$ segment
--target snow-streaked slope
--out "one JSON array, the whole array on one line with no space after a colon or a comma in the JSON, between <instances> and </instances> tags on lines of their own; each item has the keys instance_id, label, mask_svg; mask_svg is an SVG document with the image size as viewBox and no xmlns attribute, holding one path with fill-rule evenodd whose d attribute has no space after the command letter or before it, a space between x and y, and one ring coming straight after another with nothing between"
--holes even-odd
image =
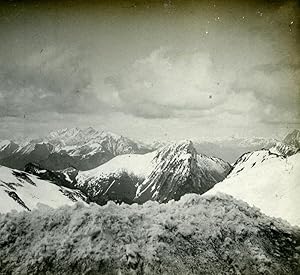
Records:
<instances>
[{"instance_id":1,"label":"snow-streaked slope","mask_svg":"<svg viewBox=\"0 0 300 275\"><path fill-rule=\"evenodd\" d=\"M105 204L108 200L120 201L128 203L132 203L133 199L135 196L137 186L143 181L152 170L155 164L154 160L155 152L142 155L136 154L129 154L117 156L104 164L94 169L86 171L79 171L75 181L76 183L75 187L78 188L88 195L90 199L100 204Z\"/></svg>"},{"instance_id":2,"label":"snow-streaked slope","mask_svg":"<svg viewBox=\"0 0 300 275\"><path fill-rule=\"evenodd\" d=\"M284 156L290 156L295 154L300 151L300 149L298 147L291 145L289 145L283 142L277 142L275 146L271 147L269 150L273 153Z\"/></svg>"},{"instance_id":3,"label":"snow-streaked slope","mask_svg":"<svg viewBox=\"0 0 300 275\"><path fill-rule=\"evenodd\" d=\"M64 205L70 205L77 201L82 202L85 200L85 196L80 191L67 188L56 185L54 183L44 180L42 180L35 176L22 171L1 166L0 167L0 213L5 213L14 210L20 211L25 210L30 210L37 207L37 204L41 203L55 208Z\"/></svg>"},{"instance_id":4,"label":"snow-streaked slope","mask_svg":"<svg viewBox=\"0 0 300 275\"><path fill-rule=\"evenodd\" d=\"M11 142L10 140L0 140L0 151L4 150L8 147L10 146Z\"/></svg>"},{"instance_id":5,"label":"snow-streaked slope","mask_svg":"<svg viewBox=\"0 0 300 275\"><path fill-rule=\"evenodd\" d=\"M220 182L205 194L214 194L218 192L222 192L233 196L259 208L266 214L271 216L278 217L285 219L294 225L300 225L300 202L299 198L300 192L300 155L299 153L289 157L285 157L274 154L267 150L262 150L250 153L242 156L236 163L234 168L224 181Z\"/></svg>"},{"instance_id":6,"label":"snow-streaked slope","mask_svg":"<svg viewBox=\"0 0 300 275\"><path fill-rule=\"evenodd\" d=\"M144 202L148 200L156 200L161 202L165 202L171 199L178 199L183 195L187 193L203 193L225 177L231 168L229 164L217 158L210 158L204 155L198 155L193 146L191 141L186 140L184 141L170 144L161 148L156 151L142 155L132 154L118 156L104 164L94 169L87 171L79 172L76 178L77 182L76 186L87 193L92 197L97 198L97 202L101 204L109 200L119 200L131 203L134 201L140 202ZM126 193L126 198L123 197Z\"/></svg>"},{"instance_id":7,"label":"snow-streaked slope","mask_svg":"<svg viewBox=\"0 0 300 275\"><path fill-rule=\"evenodd\" d=\"M17 146L17 149L13 151L5 157L1 159L1 164L7 167L10 167L22 170L23 168L24 170L25 165L30 162L38 162L43 161L43 160L48 158L54 151L54 146L48 143L39 142L39 143L32 142L28 142L22 146Z\"/></svg>"},{"instance_id":8,"label":"snow-streaked slope","mask_svg":"<svg viewBox=\"0 0 300 275\"><path fill-rule=\"evenodd\" d=\"M187 193L195 193L200 194L210 189L213 185L221 180L226 176L230 169L230 165L222 160L215 158L211 158L204 155L197 154L192 142L188 140L186 140L179 142L170 144L169 146L165 146L157 150L155 157L156 166L137 189L136 198L137 202L144 202L148 200L156 200L160 202L165 202L174 199L178 200L183 195Z\"/></svg>"},{"instance_id":9,"label":"snow-streaked slope","mask_svg":"<svg viewBox=\"0 0 300 275\"><path fill-rule=\"evenodd\" d=\"M9 140L0 140L0 159L4 158L10 155L16 151L19 147L17 144Z\"/></svg>"}]
</instances>

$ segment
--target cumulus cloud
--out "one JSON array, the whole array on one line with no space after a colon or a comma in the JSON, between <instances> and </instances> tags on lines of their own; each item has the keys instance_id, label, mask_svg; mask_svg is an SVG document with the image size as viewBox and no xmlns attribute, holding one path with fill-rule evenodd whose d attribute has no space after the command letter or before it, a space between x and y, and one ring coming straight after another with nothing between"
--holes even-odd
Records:
<instances>
[{"instance_id":1,"label":"cumulus cloud","mask_svg":"<svg viewBox=\"0 0 300 275\"><path fill-rule=\"evenodd\" d=\"M299 122L299 113L298 109L300 97L299 92L300 66L297 60L293 64L282 61L272 64L268 63L247 67L238 67L227 64L222 64L207 52L198 50L190 51L176 50L172 48L160 48L152 51L149 55L137 60L117 74L104 78L97 79L91 76L91 71L97 69L89 66L88 59L83 54L75 49L70 49L49 47L41 51L30 55L26 58L15 63L0 67L1 72L0 93L0 116L22 116L27 113L42 112L99 114L117 112L147 119L186 118L197 118L203 121L209 119L212 123L225 118L236 125L250 122L277 123L289 121L293 123Z\"/></svg>"},{"instance_id":2,"label":"cumulus cloud","mask_svg":"<svg viewBox=\"0 0 300 275\"><path fill-rule=\"evenodd\" d=\"M283 61L275 64L261 64L254 66L241 68L225 66L221 69L218 63L207 53L198 51L190 52L178 52L169 48L161 48L154 51L148 56L135 62L128 68L121 73L107 78L105 82L108 87L106 97L107 102L113 102L121 110L139 117L150 118L182 117L201 118L208 116L215 118L227 117L233 120L238 120L241 125L247 116L253 121L260 122L284 121L283 123L289 120L295 123L299 122L299 116L298 109L300 97L299 92L299 77L300 72L298 63L291 66Z\"/></svg>"},{"instance_id":3,"label":"cumulus cloud","mask_svg":"<svg viewBox=\"0 0 300 275\"><path fill-rule=\"evenodd\" d=\"M175 116L181 113L185 110L203 110L210 109L221 104L225 101L230 89L229 83L227 76L213 75L214 66L210 57L207 53L194 52L192 53L178 53L174 54L171 49L161 48L154 51L148 56L143 59L137 60L130 68L118 75L107 78L106 83L111 85L114 90L114 95L111 100L118 102L119 107L138 116L151 117L156 117Z\"/></svg>"}]
</instances>

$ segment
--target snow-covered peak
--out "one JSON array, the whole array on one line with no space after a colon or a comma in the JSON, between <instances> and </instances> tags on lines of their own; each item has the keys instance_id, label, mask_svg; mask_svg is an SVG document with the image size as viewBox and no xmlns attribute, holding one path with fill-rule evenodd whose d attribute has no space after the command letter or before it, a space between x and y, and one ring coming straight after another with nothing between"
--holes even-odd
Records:
<instances>
[{"instance_id":1,"label":"snow-covered peak","mask_svg":"<svg viewBox=\"0 0 300 275\"><path fill-rule=\"evenodd\" d=\"M129 154L118 156L94 169L77 173L77 186L84 189L98 199L102 203L106 201L110 198L117 199L124 201L123 192L128 192L129 195L125 198L127 202L144 202L148 200L156 200L161 202L165 202L171 199L179 199L183 194L190 193L202 193L224 178L231 168L229 164L219 159L206 157L205 155L198 155L190 139L178 142L174 142L155 151L143 155L139 154Z\"/></svg>"},{"instance_id":2,"label":"snow-covered peak","mask_svg":"<svg viewBox=\"0 0 300 275\"><path fill-rule=\"evenodd\" d=\"M296 146L294 147L300 148L300 131L295 129L296 130L294 130L286 136L284 140L282 141L286 144L292 146Z\"/></svg>"},{"instance_id":3,"label":"snow-covered peak","mask_svg":"<svg viewBox=\"0 0 300 275\"><path fill-rule=\"evenodd\" d=\"M216 185L205 194L214 194L218 192L222 192L233 196L261 209L265 214L276 217L280 217L287 220L294 225L300 225L299 205L300 181L300 154L296 154L292 156L288 157L272 153L270 150L262 150L248 153L240 157L235 164L233 169L226 179Z\"/></svg>"},{"instance_id":4,"label":"snow-covered peak","mask_svg":"<svg viewBox=\"0 0 300 275\"><path fill-rule=\"evenodd\" d=\"M278 154L284 156L290 156L294 154L295 154L300 151L300 148L292 145L289 145L283 142L277 142L276 145L271 148L270 147L270 151L276 154Z\"/></svg>"},{"instance_id":5,"label":"snow-covered peak","mask_svg":"<svg viewBox=\"0 0 300 275\"><path fill-rule=\"evenodd\" d=\"M192 141L190 140L184 140L177 142L173 142L169 144L159 148L157 151L156 158L161 159L159 160L164 160L166 157L175 156L180 159L184 159L194 157L196 157L197 153L196 149L195 149Z\"/></svg>"},{"instance_id":6,"label":"snow-covered peak","mask_svg":"<svg viewBox=\"0 0 300 275\"><path fill-rule=\"evenodd\" d=\"M275 153L285 156L290 156L300 151L300 131L298 130L294 130L287 135L282 142L277 142L270 150Z\"/></svg>"},{"instance_id":7,"label":"snow-covered peak","mask_svg":"<svg viewBox=\"0 0 300 275\"><path fill-rule=\"evenodd\" d=\"M58 129L60 130L50 132L49 137L50 138L57 138L61 137L59 138L66 137L64 138L75 136L80 130L80 129L76 127L77 128L72 128L68 129L70 128Z\"/></svg>"},{"instance_id":8,"label":"snow-covered peak","mask_svg":"<svg viewBox=\"0 0 300 275\"><path fill-rule=\"evenodd\" d=\"M83 129L76 128L68 129L63 129L55 132L49 133L51 134L43 139L59 147L59 150L63 150L67 151L72 150L72 154L76 154L74 151L77 151L77 156L82 150L79 148L84 146L84 152L89 148L87 147L92 147L89 154L93 154L97 152L96 146L101 152L103 148L115 155L126 153L136 152L138 150L138 146L136 143L129 139L113 133L105 131L98 131L91 127Z\"/></svg>"}]
</instances>

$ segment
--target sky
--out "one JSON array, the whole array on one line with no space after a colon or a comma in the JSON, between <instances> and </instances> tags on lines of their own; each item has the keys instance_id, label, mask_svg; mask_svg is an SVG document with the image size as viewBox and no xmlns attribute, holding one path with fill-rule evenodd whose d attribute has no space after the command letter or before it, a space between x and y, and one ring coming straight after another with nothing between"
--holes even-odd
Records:
<instances>
[{"instance_id":1,"label":"sky","mask_svg":"<svg viewBox=\"0 0 300 275\"><path fill-rule=\"evenodd\" d=\"M92 127L109 131L140 140L177 140L187 138L196 139L204 136L209 138L238 136L249 137L257 136L281 138L290 130L300 128L300 29L299 25L300 7L298 1L264 0L235 1L231 0L215 1L188 0L176 1L141 0L131 1L64 1L1 1L0 9L0 139L14 139L29 136L35 137L44 135L53 130L68 127Z\"/></svg>"}]
</instances>

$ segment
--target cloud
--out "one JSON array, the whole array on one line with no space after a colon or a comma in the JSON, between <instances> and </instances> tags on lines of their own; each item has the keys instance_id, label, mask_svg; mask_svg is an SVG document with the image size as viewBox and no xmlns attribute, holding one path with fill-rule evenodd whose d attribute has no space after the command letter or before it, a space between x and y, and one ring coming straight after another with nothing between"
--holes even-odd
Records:
<instances>
[{"instance_id":1,"label":"cloud","mask_svg":"<svg viewBox=\"0 0 300 275\"><path fill-rule=\"evenodd\" d=\"M91 112L97 109L99 103L95 94L90 88L91 80L88 67L85 58L75 49L69 48L53 47L49 47L38 52L34 52L28 56L10 63L0 65L0 116L19 116L28 113L33 113L43 111L51 111L65 113L79 112L80 113Z\"/></svg>"},{"instance_id":2,"label":"cloud","mask_svg":"<svg viewBox=\"0 0 300 275\"><path fill-rule=\"evenodd\" d=\"M300 103L299 87L300 69L298 61L294 63L283 61L241 67L230 64L224 64L206 51L195 50L189 52L172 48L160 48L153 51L147 56L137 60L118 73L105 78L101 77L97 78L91 76L91 71L97 69L90 66L84 52L77 49L72 49L48 47L42 51L33 53L23 60L19 60L11 64L5 64L0 67L0 116L23 117L24 114L33 113L52 112L66 114L74 113L85 114L105 114L117 112L126 114L141 118L150 119L188 118L215 123L223 118L243 126L244 121L250 122L276 123L292 121L296 124L299 119L298 107Z\"/></svg>"},{"instance_id":3,"label":"cloud","mask_svg":"<svg viewBox=\"0 0 300 275\"><path fill-rule=\"evenodd\" d=\"M300 65L299 61L288 63L284 59L279 62L270 64L265 64L251 68L245 72L244 71L233 85L242 91L249 90L253 91L254 95L259 103L259 107L257 111L257 115L260 116L262 121L270 123L282 121L284 124L286 121L295 122L300 121L299 107L300 105Z\"/></svg>"},{"instance_id":4,"label":"cloud","mask_svg":"<svg viewBox=\"0 0 300 275\"><path fill-rule=\"evenodd\" d=\"M246 119L256 122L272 123L282 121L284 123L288 121L299 122L299 116L298 107L300 102L299 87L300 72L298 63L288 63L283 61L272 64L266 63L243 68L222 64L222 66L207 53L198 51L190 52L179 52L169 48L161 48L154 51L148 56L135 62L120 74L108 77L105 81L107 87L106 102L114 102L117 109L138 117L149 118L167 118L186 117L202 119L209 116L213 121L225 117L242 125Z\"/></svg>"},{"instance_id":5,"label":"cloud","mask_svg":"<svg viewBox=\"0 0 300 275\"><path fill-rule=\"evenodd\" d=\"M236 82L236 71L222 70L218 68L209 54L203 52L197 51L187 53L181 52L177 52L171 49L161 48L152 52L149 56L135 62L132 66L122 73L118 75L112 76L106 79L106 84L111 86L112 90L110 92L113 96L111 100L118 103L118 107L129 113L146 118L185 117L201 117L209 115L214 116L219 112L226 112L234 114L242 114L246 112L251 112L259 103L251 90L241 93L234 85Z\"/></svg>"},{"instance_id":6,"label":"cloud","mask_svg":"<svg viewBox=\"0 0 300 275\"><path fill-rule=\"evenodd\" d=\"M229 83L225 76L215 75L213 73L214 66L209 55L205 53L196 52L187 54L183 53L175 53L169 49L161 48L154 51L148 56L133 63L130 68L118 75L112 76L106 79L106 84L111 85L114 91L114 96L111 100L118 102L119 108L123 108L127 112L132 113L138 116L149 117L165 117L181 113L185 110L203 110L210 109L221 104L226 98L229 92Z\"/></svg>"}]
</instances>

